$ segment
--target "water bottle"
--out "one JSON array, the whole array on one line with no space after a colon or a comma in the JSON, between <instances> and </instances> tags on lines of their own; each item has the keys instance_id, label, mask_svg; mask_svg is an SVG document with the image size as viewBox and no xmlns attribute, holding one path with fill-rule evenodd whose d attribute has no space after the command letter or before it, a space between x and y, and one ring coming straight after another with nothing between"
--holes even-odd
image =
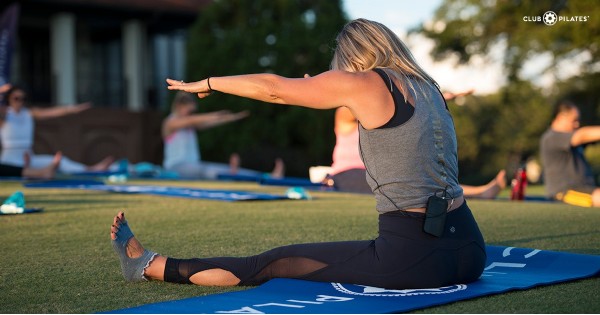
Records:
<instances>
[{"instance_id":1,"label":"water bottle","mask_svg":"<svg viewBox=\"0 0 600 315\"><path fill-rule=\"evenodd\" d=\"M512 187L511 196L511 200L523 200L525 195L525 191L527 183L526 171L524 167L520 167L516 172L514 177L511 182L511 189Z\"/></svg>"}]
</instances>

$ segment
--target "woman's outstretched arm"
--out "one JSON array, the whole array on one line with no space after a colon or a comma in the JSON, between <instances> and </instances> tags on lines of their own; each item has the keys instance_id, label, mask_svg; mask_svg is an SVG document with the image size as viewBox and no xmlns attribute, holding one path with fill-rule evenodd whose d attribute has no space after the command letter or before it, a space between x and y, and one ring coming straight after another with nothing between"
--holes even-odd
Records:
<instances>
[{"instance_id":1,"label":"woman's outstretched arm","mask_svg":"<svg viewBox=\"0 0 600 315\"><path fill-rule=\"evenodd\" d=\"M83 103L70 106L61 106L49 108L31 108L30 111L32 115L35 119L47 119L59 117L67 115L74 114L84 111L92 107L92 105L89 101L85 103Z\"/></svg>"},{"instance_id":2,"label":"woman's outstretched arm","mask_svg":"<svg viewBox=\"0 0 600 315\"><path fill-rule=\"evenodd\" d=\"M165 121L163 127L163 136L166 137L180 129L187 128L194 128L198 130L203 130L222 125L227 123L232 122L248 117L249 111L244 111L235 113L225 110L199 114L194 114L189 116L169 118Z\"/></svg>"},{"instance_id":3,"label":"woman's outstretched arm","mask_svg":"<svg viewBox=\"0 0 600 315\"><path fill-rule=\"evenodd\" d=\"M213 77L196 82L184 83L175 80L167 79L170 90L180 90L197 94L201 98L208 96L212 90L243 97L276 104L295 105L319 109L330 109L345 105L351 97L347 97L361 81L361 74L341 71L328 71L316 76L305 78L288 78L273 74L253 74L219 77Z\"/></svg>"},{"instance_id":4,"label":"woman's outstretched arm","mask_svg":"<svg viewBox=\"0 0 600 315\"><path fill-rule=\"evenodd\" d=\"M215 91L266 102L287 105L294 105L318 109L330 109L344 106L349 108L365 128L369 129L383 125L392 117L394 109L390 94L378 75L374 71L358 72L350 72L335 70L331 70L313 77L297 78L287 78L273 74L251 74L234 76L216 77L188 83L167 78L168 90L179 90L197 94L201 98L208 96L211 92Z\"/></svg>"}]
</instances>

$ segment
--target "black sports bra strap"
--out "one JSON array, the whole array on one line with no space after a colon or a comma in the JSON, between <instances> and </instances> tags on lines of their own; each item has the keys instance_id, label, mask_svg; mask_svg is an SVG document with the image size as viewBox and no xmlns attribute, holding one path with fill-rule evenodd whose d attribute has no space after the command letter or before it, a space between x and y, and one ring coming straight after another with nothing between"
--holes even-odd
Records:
<instances>
[{"instance_id":1,"label":"black sports bra strap","mask_svg":"<svg viewBox=\"0 0 600 315\"><path fill-rule=\"evenodd\" d=\"M391 78L388 73L384 71L385 70L378 68L372 69L381 76L384 81L385 79L383 75L384 74L386 75L388 79L390 92L393 93L393 87L394 85Z\"/></svg>"},{"instance_id":2,"label":"black sports bra strap","mask_svg":"<svg viewBox=\"0 0 600 315\"><path fill-rule=\"evenodd\" d=\"M388 73L384 70L380 68L374 68L373 71L375 71L387 85L389 81L389 89L391 94L393 98L395 109L394 114L388 122L381 126L376 129L381 129L394 127L399 126L403 124L409 120L413 115L415 110L414 106L406 102L404 96L401 92L397 87L394 89L395 85Z\"/></svg>"}]
</instances>

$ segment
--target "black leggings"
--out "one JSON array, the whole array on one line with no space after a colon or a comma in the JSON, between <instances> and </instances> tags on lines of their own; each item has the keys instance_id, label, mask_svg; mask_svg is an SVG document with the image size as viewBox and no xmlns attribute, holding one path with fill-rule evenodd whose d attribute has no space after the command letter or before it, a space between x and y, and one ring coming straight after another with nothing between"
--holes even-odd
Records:
<instances>
[{"instance_id":1,"label":"black leggings","mask_svg":"<svg viewBox=\"0 0 600 315\"><path fill-rule=\"evenodd\" d=\"M425 288L437 287L471 282L479 278L485 266L486 257L484 240L466 202L462 206L448 213L444 235L438 238L422 232L424 214L399 211L379 215L379 236L375 240L301 244L279 247L255 256L239 258L231 257L180 260L168 258L165 273L165 281L181 283L189 283L189 277L198 272L209 269L219 268L230 271L241 280L240 285L257 285L274 278L292 278L316 281L350 283L394 289Z\"/></svg>"}]
</instances>

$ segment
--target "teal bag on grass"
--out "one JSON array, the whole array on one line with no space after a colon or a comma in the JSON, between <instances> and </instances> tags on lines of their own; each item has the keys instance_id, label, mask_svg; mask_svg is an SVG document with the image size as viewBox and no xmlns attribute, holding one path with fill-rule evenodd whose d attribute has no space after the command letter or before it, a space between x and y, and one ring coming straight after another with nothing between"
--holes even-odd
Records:
<instances>
[{"instance_id":1,"label":"teal bag on grass","mask_svg":"<svg viewBox=\"0 0 600 315\"><path fill-rule=\"evenodd\" d=\"M34 208L30 209L26 208L25 201L25 197L21 191L17 191L7 198L0 207L0 214L18 214L39 212L43 210L40 208Z\"/></svg>"}]
</instances>

